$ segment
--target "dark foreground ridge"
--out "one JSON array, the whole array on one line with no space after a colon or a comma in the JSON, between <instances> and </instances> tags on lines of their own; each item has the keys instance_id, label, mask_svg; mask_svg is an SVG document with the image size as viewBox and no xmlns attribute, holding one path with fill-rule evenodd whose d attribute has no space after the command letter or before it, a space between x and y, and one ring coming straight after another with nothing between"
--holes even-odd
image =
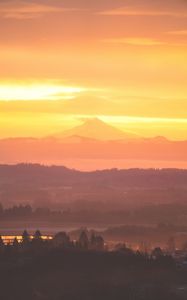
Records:
<instances>
[{"instance_id":1,"label":"dark foreground ridge","mask_svg":"<svg viewBox=\"0 0 187 300\"><path fill-rule=\"evenodd\" d=\"M178 269L174 261L171 256L163 254L160 248L155 249L150 255L138 251L134 251L124 246L113 251L107 251L103 240L101 236L95 236L94 232L89 239L85 232L81 232L79 239L76 241L71 241L66 233L59 233L52 239L43 240L38 229L31 240L27 232L25 230L20 243L15 239L13 244L5 245L1 238L0 255L0 283L1 299L5 300L59 300L63 299L68 300L126 300L182 300L186 294L184 286L187 273L185 269Z\"/></svg>"}]
</instances>

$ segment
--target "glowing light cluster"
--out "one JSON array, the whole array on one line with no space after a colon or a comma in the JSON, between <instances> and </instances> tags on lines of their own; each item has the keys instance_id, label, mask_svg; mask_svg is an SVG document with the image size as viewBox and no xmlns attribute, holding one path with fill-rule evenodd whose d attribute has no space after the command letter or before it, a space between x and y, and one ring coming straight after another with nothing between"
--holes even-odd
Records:
<instances>
[{"instance_id":1,"label":"glowing light cluster","mask_svg":"<svg viewBox=\"0 0 187 300\"><path fill-rule=\"evenodd\" d=\"M20 235L5 235L3 236L2 237L2 238L5 244L12 244L15 238L17 239L19 243L22 241L22 236ZM52 236L49 236L45 235L41 237L43 241L44 240L51 240L52 238ZM31 240L35 237L31 235L30 238Z\"/></svg>"}]
</instances>

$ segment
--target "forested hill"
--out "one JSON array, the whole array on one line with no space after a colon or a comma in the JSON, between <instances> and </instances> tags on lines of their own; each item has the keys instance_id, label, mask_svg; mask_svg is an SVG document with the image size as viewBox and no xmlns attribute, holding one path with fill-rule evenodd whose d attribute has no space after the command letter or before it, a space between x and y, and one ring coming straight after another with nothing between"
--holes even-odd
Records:
<instances>
[{"instance_id":1,"label":"forested hill","mask_svg":"<svg viewBox=\"0 0 187 300\"><path fill-rule=\"evenodd\" d=\"M175 169L135 169L121 170L115 169L98 171L88 172L82 172L77 170L69 169L63 166L45 166L37 164L19 164L15 165L0 165L0 185L3 185L11 183L24 184L31 184L56 186L61 185L78 185L83 186L87 184L92 185L105 185L129 187L148 188L166 188L183 187L187 186L187 170Z\"/></svg>"}]
</instances>

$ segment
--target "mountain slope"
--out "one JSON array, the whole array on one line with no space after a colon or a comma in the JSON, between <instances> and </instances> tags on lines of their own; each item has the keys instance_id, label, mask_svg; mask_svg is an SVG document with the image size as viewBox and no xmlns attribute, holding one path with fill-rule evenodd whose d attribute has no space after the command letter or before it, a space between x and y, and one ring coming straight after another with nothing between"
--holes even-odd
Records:
<instances>
[{"instance_id":1,"label":"mountain slope","mask_svg":"<svg viewBox=\"0 0 187 300\"><path fill-rule=\"evenodd\" d=\"M116 128L109 125L97 118L93 118L95 119L89 119L84 123L81 125L66 131L59 133L55 134L56 139L57 138L63 138L67 137L76 136L94 139L99 140L108 140L129 139L137 139L139 136L133 133L129 132L124 132Z\"/></svg>"}]
</instances>

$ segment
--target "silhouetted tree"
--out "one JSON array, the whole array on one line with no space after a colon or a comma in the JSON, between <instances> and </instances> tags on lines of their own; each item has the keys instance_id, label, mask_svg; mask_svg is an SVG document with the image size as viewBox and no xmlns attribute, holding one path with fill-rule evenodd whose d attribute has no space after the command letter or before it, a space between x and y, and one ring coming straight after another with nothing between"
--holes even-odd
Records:
<instances>
[{"instance_id":1,"label":"silhouetted tree","mask_svg":"<svg viewBox=\"0 0 187 300\"><path fill-rule=\"evenodd\" d=\"M0 252L2 253L4 249L4 245L5 247L4 242L1 235L0 237Z\"/></svg>"},{"instance_id":2,"label":"silhouetted tree","mask_svg":"<svg viewBox=\"0 0 187 300\"><path fill-rule=\"evenodd\" d=\"M91 247L94 247L96 242L96 237L94 232L92 232L90 240Z\"/></svg>"},{"instance_id":3,"label":"silhouetted tree","mask_svg":"<svg viewBox=\"0 0 187 300\"><path fill-rule=\"evenodd\" d=\"M164 255L162 249L160 247L156 247L155 250L154 248L151 254L152 257L157 259L158 258L162 257Z\"/></svg>"},{"instance_id":4,"label":"silhouetted tree","mask_svg":"<svg viewBox=\"0 0 187 300\"><path fill-rule=\"evenodd\" d=\"M117 250L116 248L117 251L127 256L132 256L134 253L132 249L127 247L126 244L122 244L120 248L120 245Z\"/></svg>"},{"instance_id":5,"label":"silhouetted tree","mask_svg":"<svg viewBox=\"0 0 187 300\"><path fill-rule=\"evenodd\" d=\"M65 233L67 232L60 232L56 234L53 239L53 243L54 247L61 247L66 248L70 246L71 244L70 237Z\"/></svg>"},{"instance_id":6,"label":"silhouetted tree","mask_svg":"<svg viewBox=\"0 0 187 300\"><path fill-rule=\"evenodd\" d=\"M79 238L78 244L81 249L83 249L87 250L89 246L89 240L86 232L84 231L82 231Z\"/></svg>"},{"instance_id":7,"label":"silhouetted tree","mask_svg":"<svg viewBox=\"0 0 187 300\"><path fill-rule=\"evenodd\" d=\"M0 236L0 246L4 245L4 242L1 235Z\"/></svg>"},{"instance_id":8,"label":"silhouetted tree","mask_svg":"<svg viewBox=\"0 0 187 300\"><path fill-rule=\"evenodd\" d=\"M41 230L36 230L36 232L34 234L33 240L42 240L42 235L40 231Z\"/></svg>"},{"instance_id":9,"label":"silhouetted tree","mask_svg":"<svg viewBox=\"0 0 187 300\"><path fill-rule=\"evenodd\" d=\"M30 241L30 237L27 231L25 229L22 235L22 245L21 243L22 247L23 250L28 250L29 249Z\"/></svg>"},{"instance_id":10,"label":"silhouetted tree","mask_svg":"<svg viewBox=\"0 0 187 300\"><path fill-rule=\"evenodd\" d=\"M96 236L95 233L92 233L90 241L90 248L94 250L101 251L105 250L104 249L104 240L102 236Z\"/></svg>"},{"instance_id":11,"label":"silhouetted tree","mask_svg":"<svg viewBox=\"0 0 187 300\"><path fill-rule=\"evenodd\" d=\"M39 230L35 230L37 231L35 232L31 243L32 247L32 250L35 252L39 252L43 249L44 243L43 241L41 232Z\"/></svg>"}]
</instances>

